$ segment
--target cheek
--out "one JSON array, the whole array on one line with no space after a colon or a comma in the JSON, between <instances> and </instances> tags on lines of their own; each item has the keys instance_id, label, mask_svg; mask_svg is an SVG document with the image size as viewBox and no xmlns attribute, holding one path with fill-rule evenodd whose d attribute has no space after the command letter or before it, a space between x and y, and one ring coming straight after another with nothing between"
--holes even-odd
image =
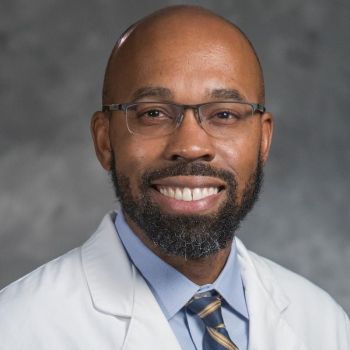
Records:
<instances>
[{"instance_id":1,"label":"cheek","mask_svg":"<svg viewBox=\"0 0 350 350\"><path fill-rule=\"evenodd\" d=\"M141 178L144 172L157 166L161 151L163 146L161 142L154 140L144 139L140 136L130 134L127 129L120 127L111 134L111 142L115 157L115 162L118 173L128 178L130 182L131 187L134 194L139 185Z\"/></svg>"},{"instance_id":2,"label":"cheek","mask_svg":"<svg viewBox=\"0 0 350 350\"><path fill-rule=\"evenodd\" d=\"M230 142L221 142L217 144L217 155L221 158L220 161L228 166L230 171L234 173L238 182L238 191L241 193L252 175L255 171L257 166L260 149L261 132L258 126L254 124L252 124L243 131L238 133Z\"/></svg>"}]
</instances>

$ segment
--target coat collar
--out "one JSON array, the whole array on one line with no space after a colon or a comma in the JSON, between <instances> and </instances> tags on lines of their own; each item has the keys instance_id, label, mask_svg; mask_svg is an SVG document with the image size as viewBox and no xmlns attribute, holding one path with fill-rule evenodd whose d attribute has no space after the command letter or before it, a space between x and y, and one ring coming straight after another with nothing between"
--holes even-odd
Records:
<instances>
[{"instance_id":1,"label":"coat collar","mask_svg":"<svg viewBox=\"0 0 350 350\"><path fill-rule=\"evenodd\" d=\"M81 251L82 257L82 263L91 297L94 307L100 312L118 317L130 318L128 329L124 342L123 350L132 350L140 348L146 350L180 350L180 346L170 326L153 295L146 282L131 263L116 232L114 224L116 213L109 213L105 217L95 233L82 247Z\"/></svg>"},{"instance_id":2,"label":"coat collar","mask_svg":"<svg viewBox=\"0 0 350 350\"><path fill-rule=\"evenodd\" d=\"M277 281L264 259L248 251L240 240L236 238L238 255L245 292L249 316L249 350L273 349L296 350L308 350L284 318L283 314L287 309L290 304L290 300Z\"/></svg>"},{"instance_id":3,"label":"coat collar","mask_svg":"<svg viewBox=\"0 0 350 350\"><path fill-rule=\"evenodd\" d=\"M114 223L116 213L110 213L105 217L95 233L81 248L82 263L93 305L98 311L111 315L130 318L130 322L124 344L123 350L129 350L139 348L157 350L163 349L180 350L178 342L158 304L148 286L142 277L131 263L123 246L116 233ZM249 350L273 349L296 350L307 350L284 319L283 314L287 309L290 303L289 299L274 277L269 267L262 258L248 252L240 240L236 238L238 256L247 303L249 316Z\"/></svg>"},{"instance_id":4,"label":"coat collar","mask_svg":"<svg viewBox=\"0 0 350 350\"><path fill-rule=\"evenodd\" d=\"M91 297L95 308L102 312L123 317L131 317L134 297L135 274L134 270L120 241L117 237L113 223L116 213L113 212L106 215L98 228L92 237L83 245L81 250L83 267Z\"/></svg>"}]
</instances>

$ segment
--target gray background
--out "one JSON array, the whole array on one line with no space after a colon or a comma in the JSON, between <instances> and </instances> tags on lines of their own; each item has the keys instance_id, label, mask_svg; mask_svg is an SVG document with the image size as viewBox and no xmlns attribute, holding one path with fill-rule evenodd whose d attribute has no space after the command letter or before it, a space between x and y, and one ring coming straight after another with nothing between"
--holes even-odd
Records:
<instances>
[{"instance_id":1,"label":"gray background","mask_svg":"<svg viewBox=\"0 0 350 350\"><path fill-rule=\"evenodd\" d=\"M121 31L138 18L162 6L181 3L174 1L61 0L1 0L0 5L0 220L0 288L37 266L81 243L92 233L105 212L116 206L108 178L96 161L89 133L89 117L99 107L103 72L111 47ZM239 24L255 44L265 70L268 108L276 115L276 126L271 158L266 169L266 180L261 200L241 229L239 234L250 248L309 278L329 292L350 313L350 212L349 208L350 128L350 66L349 62L350 2L343 0L226 0L188 2L198 3L214 10Z\"/></svg>"}]
</instances>

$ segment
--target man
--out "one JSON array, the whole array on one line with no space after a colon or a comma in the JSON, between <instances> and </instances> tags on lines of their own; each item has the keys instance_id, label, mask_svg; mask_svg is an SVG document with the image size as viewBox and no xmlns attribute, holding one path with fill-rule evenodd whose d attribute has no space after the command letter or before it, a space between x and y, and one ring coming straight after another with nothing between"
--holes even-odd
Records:
<instances>
[{"instance_id":1,"label":"man","mask_svg":"<svg viewBox=\"0 0 350 350\"><path fill-rule=\"evenodd\" d=\"M350 322L342 309L324 292L309 282L273 263L248 251L234 235L241 221L256 201L262 181L262 168L268 157L273 127L272 117L264 108L264 84L260 64L252 46L243 33L231 23L202 8L186 6L164 8L143 19L128 29L117 43L110 57L105 76L102 111L96 112L92 118L91 127L97 156L104 169L110 172L122 210L108 214L92 237L84 245L45 265L3 290L0 297L0 349L241 349L318 349L350 349Z\"/></svg>"}]
</instances>

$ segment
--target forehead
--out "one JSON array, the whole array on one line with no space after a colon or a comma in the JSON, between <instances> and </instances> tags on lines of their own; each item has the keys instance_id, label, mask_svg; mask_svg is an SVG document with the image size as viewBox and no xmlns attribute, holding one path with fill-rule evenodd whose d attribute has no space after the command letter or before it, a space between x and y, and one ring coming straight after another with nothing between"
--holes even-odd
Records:
<instances>
[{"instance_id":1,"label":"forehead","mask_svg":"<svg viewBox=\"0 0 350 350\"><path fill-rule=\"evenodd\" d=\"M110 83L111 95L114 100L127 101L138 89L149 86L165 87L170 90L175 98L180 100L187 98L193 100L188 102L201 102L200 99L211 90L220 89L236 89L248 100L256 100L258 96L259 74L259 68L254 54L249 44L240 32L228 23L204 16L196 18L170 16L166 18L159 19L154 22L141 24L131 33L114 55L110 69Z\"/></svg>"}]
</instances>

